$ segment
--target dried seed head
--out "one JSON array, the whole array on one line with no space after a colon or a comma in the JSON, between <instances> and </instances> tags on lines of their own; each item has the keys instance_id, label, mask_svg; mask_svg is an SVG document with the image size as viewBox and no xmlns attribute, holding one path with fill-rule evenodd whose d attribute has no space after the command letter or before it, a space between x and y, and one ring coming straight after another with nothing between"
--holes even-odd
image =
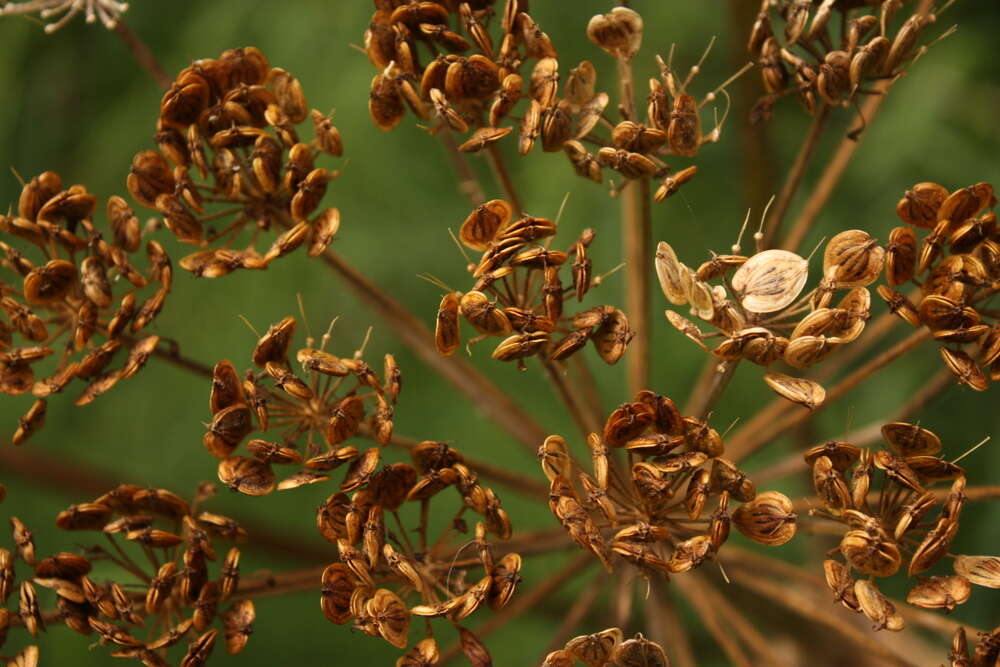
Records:
<instances>
[{"instance_id":1,"label":"dried seed head","mask_svg":"<svg viewBox=\"0 0 1000 667\"><path fill-rule=\"evenodd\" d=\"M791 304L802 291L808 276L808 264L805 259L789 251L773 249L764 251L753 256L736 271L732 278L732 285L746 310L756 313L769 313L781 310Z\"/></svg>"},{"instance_id":2,"label":"dried seed head","mask_svg":"<svg viewBox=\"0 0 1000 667\"><path fill-rule=\"evenodd\" d=\"M643 22L641 16L636 12L626 7L615 7L611 12L601 15L596 15L590 19L587 28L587 35L590 40L613 57L626 60L631 59L638 51L641 45L643 29Z\"/></svg>"},{"instance_id":3,"label":"dried seed head","mask_svg":"<svg viewBox=\"0 0 1000 667\"><path fill-rule=\"evenodd\" d=\"M757 495L754 499L741 505L733 514L733 522L743 535L761 544L768 546L776 546L788 542L796 533L796 516L792 509L792 505L787 496L775 491L767 491Z\"/></svg>"}]
</instances>

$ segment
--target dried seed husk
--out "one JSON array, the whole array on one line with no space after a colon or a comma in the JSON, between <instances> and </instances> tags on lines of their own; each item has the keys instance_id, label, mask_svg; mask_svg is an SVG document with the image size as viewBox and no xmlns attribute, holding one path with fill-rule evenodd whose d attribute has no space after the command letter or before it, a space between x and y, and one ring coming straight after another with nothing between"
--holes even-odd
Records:
<instances>
[{"instance_id":1,"label":"dried seed husk","mask_svg":"<svg viewBox=\"0 0 1000 667\"><path fill-rule=\"evenodd\" d=\"M954 571L973 584L991 588L1000 588L1000 558L993 556L983 556L957 555L953 563Z\"/></svg>"},{"instance_id":2,"label":"dried seed husk","mask_svg":"<svg viewBox=\"0 0 1000 667\"><path fill-rule=\"evenodd\" d=\"M854 583L855 594L862 612L874 623L874 630L885 629L896 632L901 631L905 626L905 621L896 611L894 606L878 589L872 581L861 579Z\"/></svg>"},{"instance_id":3,"label":"dried seed husk","mask_svg":"<svg viewBox=\"0 0 1000 667\"><path fill-rule=\"evenodd\" d=\"M942 609L949 612L954 610L956 606L962 604L967 601L971 594L971 585L969 581L958 575L950 576L937 576L922 580L908 592L906 600L909 604L926 609Z\"/></svg>"},{"instance_id":4,"label":"dried seed husk","mask_svg":"<svg viewBox=\"0 0 1000 667\"><path fill-rule=\"evenodd\" d=\"M850 564L861 573L882 577L892 576L899 568L901 564L901 554L897 545L881 532L873 534L863 530L850 530L845 535L840 544L840 551Z\"/></svg>"},{"instance_id":5,"label":"dried seed husk","mask_svg":"<svg viewBox=\"0 0 1000 667\"><path fill-rule=\"evenodd\" d=\"M965 352L961 350L953 350L942 347L940 351L947 367L956 377L960 383L965 385L976 391L985 391L988 387L988 379L976 362Z\"/></svg>"},{"instance_id":6,"label":"dried seed husk","mask_svg":"<svg viewBox=\"0 0 1000 667\"><path fill-rule=\"evenodd\" d=\"M850 490L840 473L834 468L830 459L825 456L819 456L813 464L813 476L814 488L828 510L837 513L852 506Z\"/></svg>"},{"instance_id":7,"label":"dried seed husk","mask_svg":"<svg viewBox=\"0 0 1000 667\"><path fill-rule=\"evenodd\" d=\"M928 533L912 555L908 569L908 576L913 576L929 569L946 554L957 533L959 523L957 515L943 515Z\"/></svg>"},{"instance_id":8,"label":"dried seed husk","mask_svg":"<svg viewBox=\"0 0 1000 667\"><path fill-rule=\"evenodd\" d=\"M785 495L775 491L766 491L759 494L752 500L739 506L733 514L732 520L740 532L754 541L767 546L776 546L786 543L793 538L796 532L796 515L792 510L792 503Z\"/></svg>"},{"instance_id":9,"label":"dried seed husk","mask_svg":"<svg viewBox=\"0 0 1000 667\"><path fill-rule=\"evenodd\" d=\"M221 481L235 491L254 496L266 495L274 491L276 486L275 475L270 465L252 457L235 456L220 461L218 468L218 476Z\"/></svg>"},{"instance_id":10,"label":"dried seed husk","mask_svg":"<svg viewBox=\"0 0 1000 667\"><path fill-rule=\"evenodd\" d=\"M800 256L785 250L772 249L757 254L751 257L734 273L731 283L739 298L744 309L756 313L768 313L778 311L790 305L800 294L808 277L808 262Z\"/></svg>"},{"instance_id":11,"label":"dried seed husk","mask_svg":"<svg viewBox=\"0 0 1000 667\"><path fill-rule=\"evenodd\" d=\"M860 605L854 590L854 581L850 576L850 570L838 561L827 559L824 563L824 571L827 584L837 600L850 610L857 612L861 611Z\"/></svg>"},{"instance_id":12,"label":"dried seed husk","mask_svg":"<svg viewBox=\"0 0 1000 667\"><path fill-rule=\"evenodd\" d=\"M655 258L655 267L662 291L669 301L675 305L683 305L687 303L687 294L681 278L683 265L679 261L671 246L665 242L658 242Z\"/></svg>"},{"instance_id":13,"label":"dried seed husk","mask_svg":"<svg viewBox=\"0 0 1000 667\"><path fill-rule=\"evenodd\" d=\"M815 382L804 378L797 378L777 373L769 373L764 376L765 382L777 393L786 399L804 406L811 410L816 408L824 402L826 393L822 386Z\"/></svg>"},{"instance_id":14,"label":"dried seed husk","mask_svg":"<svg viewBox=\"0 0 1000 667\"><path fill-rule=\"evenodd\" d=\"M613 657L613 662L621 667L669 667L670 663L662 647L658 644L647 639L640 633L633 638L623 641L617 648Z\"/></svg>"},{"instance_id":15,"label":"dried seed husk","mask_svg":"<svg viewBox=\"0 0 1000 667\"><path fill-rule=\"evenodd\" d=\"M941 439L931 431L920 426L903 422L892 422L884 425L881 430L884 440L901 456L905 458L913 456L934 455L941 451Z\"/></svg>"},{"instance_id":16,"label":"dried seed husk","mask_svg":"<svg viewBox=\"0 0 1000 667\"><path fill-rule=\"evenodd\" d=\"M784 361L794 368L805 369L823 361L833 353L840 346L834 337L803 335L790 340L783 354Z\"/></svg>"},{"instance_id":17,"label":"dried seed husk","mask_svg":"<svg viewBox=\"0 0 1000 667\"><path fill-rule=\"evenodd\" d=\"M521 569L522 561L521 556L516 553L510 553L502 557L491 570L490 575L492 583L489 592L488 603L491 609L497 611L507 606L513 596L517 585L521 581L519 573Z\"/></svg>"},{"instance_id":18,"label":"dried seed husk","mask_svg":"<svg viewBox=\"0 0 1000 667\"><path fill-rule=\"evenodd\" d=\"M565 650L576 659L591 667L603 667L610 662L618 646L623 641L623 632L618 628L609 628L598 633L578 636L568 641L565 646Z\"/></svg>"}]
</instances>

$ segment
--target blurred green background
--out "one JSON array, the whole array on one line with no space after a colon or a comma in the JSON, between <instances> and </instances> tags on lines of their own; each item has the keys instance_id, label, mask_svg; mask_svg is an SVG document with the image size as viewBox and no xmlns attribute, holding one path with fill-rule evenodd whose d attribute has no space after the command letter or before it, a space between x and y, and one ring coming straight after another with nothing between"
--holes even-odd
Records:
<instances>
[{"instance_id":1,"label":"blurred green background","mask_svg":"<svg viewBox=\"0 0 1000 667\"><path fill-rule=\"evenodd\" d=\"M126 18L172 75L194 60L238 46L258 45L272 62L298 76L311 106L334 110L348 160L324 201L340 208L343 223L334 248L432 326L440 290L413 277L427 271L459 289L471 283L446 230L456 229L468 212L443 149L409 118L390 135L376 130L367 116L367 88L374 71L358 48L372 9L367 2L231 0L136 0ZM0 202L16 206L19 185L9 166L25 177L56 169L67 183L82 183L101 198L124 193L124 181L132 154L150 146L161 93L113 33L77 20L50 37L29 19L0 19ZM1000 63L995 56L1000 10L996 3L958 2L928 34L959 23L958 33L934 47L895 88L862 142L853 163L804 247L847 227L862 227L883 240L895 224L894 203L916 181L935 180L952 189L999 176L997 113L1000 103ZM259 329L297 310L295 295L301 293L314 331L338 315L331 350L350 355L373 324L368 359L392 350L404 371L405 385L395 420L397 432L410 437L453 441L462 451L543 479L534 460L398 343L392 331L321 264L298 252L261 272L242 272L208 283L176 270L175 288L152 332L180 340L184 354L209 364L225 357L244 368L256 338L237 317L243 315ZM26 447L71 468L80 461L118 481L160 486L188 496L200 480L214 479L215 462L199 443L209 414L207 381L153 360L145 370L83 410L66 395L50 401L48 422ZM809 120L793 100L783 100L769 124L751 127L744 112L758 93L758 74L732 89L739 100L718 144L706 146L698 157L699 173L675 198L654 206L654 238L669 240L690 265L731 244L749 206L757 217L770 194L778 191ZM238 660L217 649L212 664L389 664L399 653L348 628L331 626L319 612L317 590L258 602L256 633ZM740 3L635 1L647 24L638 81L653 73L652 55L677 43L675 62L685 67L697 59L712 35L719 39L694 88L704 94L744 63L747 24L736 25L735 14L754 14ZM528 160L510 154L510 168L528 212L552 218L568 192L559 245L591 226L599 233L592 252L596 272L619 263L618 205L603 187L576 178L562 154L534 151ZM314 509L331 489L320 485L258 499L222 493L208 507L311 544L314 554L245 548L244 572L281 571L316 564L315 550L336 555L314 530ZM809 435L818 443L890 412L941 367L937 352L926 345L819 415ZM67 482L46 483L0 469L9 493L1 514L18 516L34 529L40 554L73 549L79 538L53 529L57 510L88 499ZM981 395L956 386L941 394L918 418L941 436L951 457L998 429L996 390ZM564 70L586 57L599 66L601 87L614 89L612 63L583 37L588 18L612 5L594 0L533 0L531 13L557 46ZM496 665L537 664L571 597L595 576L587 573L568 593L545 600L488 640ZM583 444L536 367L526 374L490 360L488 344L473 348L472 360L548 428ZM656 315L652 389L684 402L704 356ZM772 399L760 381L761 370L745 363L712 420L720 430ZM100 665L114 663L103 648L87 651L92 640L55 627L39 639L44 665ZM955 552L998 554L1000 541L995 505L967 510ZM555 526L547 510L496 484L517 531ZM988 629L1000 622L1000 593L980 588L953 616ZM605 367L588 347L586 356L601 385L606 411L625 400L622 366ZM999 482L1000 450L994 443L968 458L970 485ZM692 615L683 607L701 665L727 664ZM531 560L524 573L523 594L566 560L559 556ZM2 400L0 430L10 434L31 400L21 397ZM819 549L803 536L780 552L792 561L811 554L811 569L820 573ZM846 128L848 112L839 109L819 153L826 156ZM621 304L621 274L609 279L593 299ZM774 606L762 600L747 612L764 623L784 618ZM595 631L610 624L603 603L578 631ZM751 470L789 450L781 441L746 466ZM490 196L500 196L480 157L472 161ZM18 630L0 652L10 654L26 642ZM792 625L767 631L779 645ZM805 192L815 180L820 159L807 172ZM781 488L801 496L802 485L794 481ZM481 611L468 620L473 628L490 615ZM936 639L943 660L947 642ZM656 295L656 313L667 304Z\"/></svg>"}]
</instances>

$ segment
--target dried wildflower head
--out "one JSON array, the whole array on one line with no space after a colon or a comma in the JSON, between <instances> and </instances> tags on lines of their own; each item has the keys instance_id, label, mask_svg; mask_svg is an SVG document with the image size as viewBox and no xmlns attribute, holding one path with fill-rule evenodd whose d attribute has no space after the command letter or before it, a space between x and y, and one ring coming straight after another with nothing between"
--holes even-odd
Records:
<instances>
[{"instance_id":1,"label":"dried wildflower head","mask_svg":"<svg viewBox=\"0 0 1000 667\"><path fill-rule=\"evenodd\" d=\"M685 91L700 65L694 67L685 81L678 80L669 63L659 59L661 77L650 81L649 109L645 119L633 111L633 100L617 100L626 117L612 128L610 139L598 131L607 108L614 108L612 97L598 89L595 65L586 59L567 71L561 71L557 53L550 40L527 12L524 0L506 0L498 36L493 39L487 29L493 11L489 3L392 3L387 7L378 2L365 37L366 54L379 72L372 80L369 101L370 116L380 129L391 130L401 122L409 109L420 119L431 122L430 132L449 131L465 136L460 147L465 152L493 151L516 127L502 125L519 112L516 139L518 152L526 156L537 144L546 152L563 151L580 177L600 183L607 168L618 173L623 181L653 177L664 179L656 195L657 202L671 195L695 175L695 166L675 172L659 157L663 152L693 158L702 144L718 140L722 123L703 135L699 112L717 98L729 81L699 100ZM642 17L632 9L617 6L610 13L594 16L587 27L588 38L610 55L627 63L638 52L642 37ZM617 195L622 186L612 184L611 194ZM420 58L425 47L431 60Z\"/></svg>"},{"instance_id":2,"label":"dried wildflower head","mask_svg":"<svg viewBox=\"0 0 1000 667\"><path fill-rule=\"evenodd\" d=\"M430 633L430 618L442 619L465 633L469 633L457 624L484 605L496 611L508 605L520 580L521 556L511 552L496 561L487 534L510 538L511 525L494 491L479 484L475 473L464 464L460 453L444 443L426 441L411 449L413 464L397 463L383 468L365 480L329 496L317 512L317 527L325 539L337 545L340 561L329 565L323 572L321 606L326 618L337 625L351 623L370 636L381 638L402 650L409 646L409 632L413 615L429 619L423 626ZM475 525L474 538L463 546L474 546L479 555L466 560L457 560L462 547L448 543L453 533L468 532L462 516L469 509L484 518ZM435 664L439 656L433 637L420 640L397 664L417 666ZM444 492L453 485L461 499L457 512L438 537L431 536L428 515L447 515ZM411 530L405 529L397 509L408 503L421 505L419 525ZM487 655L485 647L471 633L462 635L463 649ZM390 515L403 532L399 536L386 527ZM480 566L483 574L472 584L464 580ZM417 545L407 536L415 533Z\"/></svg>"},{"instance_id":3,"label":"dried wildflower head","mask_svg":"<svg viewBox=\"0 0 1000 667\"><path fill-rule=\"evenodd\" d=\"M1000 281L1000 232L993 209L997 201L992 184L983 182L951 192L937 183L923 182L907 191L897 205L897 214L906 225L893 230L886 248L886 285L879 285L878 292L893 312L915 327L927 327L941 346L943 361L961 383L977 391L985 391L990 380L1000 379L1000 323L994 310L976 306L996 292ZM921 288L911 297L893 289L912 281Z\"/></svg>"},{"instance_id":4,"label":"dried wildflower head","mask_svg":"<svg viewBox=\"0 0 1000 667\"><path fill-rule=\"evenodd\" d=\"M573 473L574 464L564 438L549 436L537 452L543 471L551 482L549 507L579 546L592 552L610 570L629 563L645 574L686 572L713 558L728 537L731 523L750 539L766 545L784 544L795 535L796 523L789 499L776 491L758 495L751 479L724 456L723 438L705 420L682 416L670 399L645 390L610 414L602 434L591 434L588 440L593 465L591 473ZM632 464L627 477L614 470L613 447L628 450ZM743 503L732 512L730 502ZM716 507L706 518L705 507Z\"/></svg>"},{"instance_id":5,"label":"dried wildflower head","mask_svg":"<svg viewBox=\"0 0 1000 667\"><path fill-rule=\"evenodd\" d=\"M381 456L377 447L361 452L356 446L343 444L362 430L381 445L389 442L393 428L392 415L401 386L401 374L392 355L386 355L382 379L362 358L363 348L344 359L325 351L331 337L328 330L317 348L311 336L295 356L307 380L298 377L290 360L290 348L296 328L296 320L288 316L268 329L253 349L252 360L257 369L248 371L242 380L230 361L221 361L214 367L210 403L212 419L203 440L207 450L220 459L218 470L219 478L233 490L254 496L330 480L328 472L350 461L351 465L342 486L347 491L366 483L375 472ZM280 434L270 439L252 439L247 443L248 455L236 455L235 451L255 429L265 433L280 428ZM279 482L274 474L274 466L302 466L299 471ZM370 421L364 423L370 409Z\"/></svg>"},{"instance_id":6,"label":"dried wildflower head","mask_svg":"<svg viewBox=\"0 0 1000 667\"><path fill-rule=\"evenodd\" d=\"M111 656L134 658L148 665L166 665L166 651L186 638L192 640L180 664L202 665L210 650L208 638L219 632L211 628L216 618L221 618L228 653L235 654L243 650L255 616L253 601L245 597L235 600L226 612L219 608L239 592L239 550L231 544L248 536L234 520L198 509L214 492L210 484L201 486L191 503L168 490L121 485L91 501L71 506L56 517L56 527L81 534L90 531L101 534L101 543L82 547L82 553L62 552L43 557L35 556L29 529L15 519L14 535L20 557L30 566L30 573L17 584L20 618L32 636L47 630L47 624L60 623L83 635L97 635L101 643L111 646ZM5 601L17 583L10 551L0 548L0 601ZM42 614L38 600L38 587L53 590L58 614ZM9 664L34 665L38 654L27 650ZM143 628L151 617L157 619L152 634ZM210 569L217 569L217 578L210 579ZM217 550L220 546L228 546L228 554ZM137 591L133 581L137 579L143 582ZM95 566L101 574L100 582L94 574ZM102 545L106 539L112 548Z\"/></svg>"},{"instance_id":7,"label":"dried wildflower head","mask_svg":"<svg viewBox=\"0 0 1000 667\"><path fill-rule=\"evenodd\" d=\"M542 667L572 667L580 663L590 666L617 665L621 667L669 667L670 663L664 650L660 645L647 639L640 633L629 639L624 639L624 634L621 629L614 627L589 635L583 635L570 639L563 648L548 654L542 663Z\"/></svg>"},{"instance_id":8,"label":"dried wildflower head","mask_svg":"<svg viewBox=\"0 0 1000 667\"><path fill-rule=\"evenodd\" d=\"M47 397L62 391L76 379L87 385L75 402L83 406L139 371L156 348L159 336L136 338L159 314L172 285L172 265L160 243L149 240L142 259L140 222L120 197L112 197L107 204L107 228L94 223L97 198L79 184L64 188L58 173L44 172L23 186L16 214L0 216L0 265L8 272L0 286L0 306L7 320L0 320L0 392L12 395L32 393L37 399L22 418L13 439L16 445L25 442L45 421ZM117 354L128 356L118 368L108 369Z\"/></svg>"},{"instance_id":9,"label":"dried wildflower head","mask_svg":"<svg viewBox=\"0 0 1000 667\"><path fill-rule=\"evenodd\" d=\"M815 288L803 294L808 280L808 260L787 250L760 250L749 257L743 256L738 242L727 255L715 254L695 270L680 262L669 243L660 242L656 250L655 266L663 293L673 305L690 304L691 315L713 326L718 332L707 335L693 322L673 310L666 311L667 320L684 335L724 363L744 359L765 367L782 361L795 369L805 369L824 361L839 348L860 336L870 315L870 295L867 286L877 280L885 260L885 250L863 230L848 230L831 237L824 252L823 277ZM763 378L771 388L786 399L812 409L823 403L826 391L814 381L771 372ZM715 336L723 336L723 341L710 350L706 341ZM834 305L836 293L844 293Z\"/></svg>"},{"instance_id":10,"label":"dried wildflower head","mask_svg":"<svg viewBox=\"0 0 1000 667\"><path fill-rule=\"evenodd\" d=\"M10 1L0 7L0 17L8 15L34 13L38 13L41 18L47 21L55 16L60 18L45 25L45 33L52 33L62 27L80 13L84 11L87 23L92 23L99 19L107 30L115 29L122 14L128 10L130 4L117 0L27 0L18 2Z\"/></svg>"},{"instance_id":11,"label":"dried wildflower head","mask_svg":"<svg viewBox=\"0 0 1000 667\"><path fill-rule=\"evenodd\" d=\"M309 108L298 79L283 69L270 66L264 54L253 46L226 51L217 59L199 60L180 72L162 99L155 138L159 149L141 151L134 156L127 182L129 191L139 203L162 214L162 224L182 242L206 248L181 259L180 265L199 276L218 277L240 268L263 269L274 260L305 244L311 257L322 253L336 234L340 222L338 209L320 207L329 183L338 173L315 165L319 153L340 156L343 142L329 117ZM297 126L311 116L315 137L311 143L300 141ZM256 246L262 231L281 231L262 255Z\"/></svg>"},{"instance_id":12,"label":"dried wildflower head","mask_svg":"<svg viewBox=\"0 0 1000 667\"><path fill-rule=\"evenodd\" d=\"M760 11L752 26L747 45L748 51L757 61L767 94L758 102L755 114L759 117L768 117L775 100L793 93L808 113L812 114L825 105L848 106L856 95L866 93L864 86L900 76L929 47L917 45L925 28L937 20L936 9L928 13L920 13L915 4L909 16L897 15L904 4L900 2L864 3L843 3L827 0L820 2L804 2L800 0L762 0ZM783 24L783 30L774 31Z\"/></svg>"},{"instance_id":13,"label":"dried wildflower head","mask_svg":"<svg viewBox=\"0 0 1000 667\"><path fill-rule=\"evenodd\" d=\"M475 209L460 227L460 240L466 247L484 252L477 264L470 263L469 268L476 281L469 292L450 291L442 297L437 316L436 341L439 352L447 357L460 346L460 316L481 335L476 340L492 336L503 337L491 356L499 361L517 361L523 369L524 359L537 355L547 360L560 361L566 359L591 341L604 362L612 365L620 359L634 334L623 312L609 305L593 307L571 315L564 312L565 302L575 297L579 301L594 287L601 283L603 276L593 276L588 249L596 234L592 229L585 230L577 241L564 252L549 249L558 227L552 220L527 216L515 220L511 205L502 200L492 200ZM560 340L552 341L556 334L562 334ZM570 274L564 282L564 271Z\"/></svg>"},{"instance_id":14,"label":"dried wildflower head","mask_svg":"<svg viewBox=\"0 0 1000 667\"><path fill-rule=\"evenodd\" d=\"M877 629L902 630L904 623L892 604L878 589L874 581L853 579L851 573L880 578L893 576L906 565L907 575L916 579L907 597L907 603L923 608L951 610L969 598L972 583L1000 585L989 576L989 558L960 556L955 560L955 575L917 578L946 556L958 530L960 513L965 502L965 474L962 468L941 458L941 441L933 432L913 424L897 422L884 425L882 432L888 448L876 451L860 449L846 442L830 442L811 448L804 457L812 468L816 494L823 507L811 510L811 515L842 524L845 530L838 549L844 561L828 560L825 564L827 582L837 598L849 609L866 614ZM950 492L938 495L929 490L939 483L951 482ZM929 521L928 514L939 504L938 517Z\"/></svg>"}]
</instances>

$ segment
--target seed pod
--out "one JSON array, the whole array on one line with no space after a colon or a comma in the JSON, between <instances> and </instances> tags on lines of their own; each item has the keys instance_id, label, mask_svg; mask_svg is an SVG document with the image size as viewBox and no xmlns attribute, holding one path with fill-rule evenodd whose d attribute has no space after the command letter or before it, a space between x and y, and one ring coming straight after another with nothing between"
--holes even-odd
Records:
<instances>
[{"instance_id":1,"label":"seed pod","mask_svg":"<svg viewBox=\"0 0 1000 667\"><path fill-rule=\"evenodd\" d=\"M371 617L381 636L391 644L401 649L406 648L410 616L403 601L394 593L386 589L378 589L366 605L366 611Z\"/></svg>"},{"instance_id":2,"label":"seed pod","mask_svg":"<svg viewBox=\"0 0 1000 667\"><path fill-rule=\"evenodd\" d=\"M682 283L682 265L678 260L671 246L665 242L660 241L657 246L655 261L655 266L660 285L664 294L673 305L683 305L687 303L687 295Z\"/></svg>"},{"instance_id":3,"label":"seed pod","mask_svg":"<svg viewBox=\"0 0 1000 667\"><path fill-rule=\"evenodd\" d=\"M777 373L769 373L764 376L765 382L777 393L783 397L795 403L802 405L811 410L822 404L826 398L826 393L822 386L815 382L804 378L797 378Z\"/></svg>"},{"instance_id":4,"label":"seed pod","mask_svg":"<svg viewBox=\"0 0 1000 667\"><path fill-rule=\"evenodd\" d=\"M850 570L838 561L827 559L824 563L824 571L827 584L834 594L836 600L852 611L861 612L860 605L854 590L854 581L850 576Z\"/></svg>"},{"instance_id":5,"label":"seed pod","mask_svg":"<svg viewBox=\"0 0 1000 667\"><path fill-rule=\"evenodd\" d=\"M875 624L873 629L878 630L885 629L896 632L901 631L905 626L905 621L896 611L894 605L881 593L873 582L862 578L854 583L855 594L862 612Z\"/></svg>"},{"instance_id":6,"label":"seed pod","mask_svg":"<svg viewBox=\"0 0 1000 667\"><path fill-rule=\"evenodd\" d=\"M269 465L255 458L237 456L221 460L218 467L218 478L232 490L249 495L259 496L269 494L275 490L276 484L274 472Z\"/></svg>"},{"instance_id":7,"label":"seed pod","mask_svg":"<svg viewBox=\"0 0 1000 667\"><path fill-rule=\"evenodd\" d=\"M901 556L898 546L880 531L873 534L864 530L850 530L845 535L840 544L840 551L852 566L860 572L881 577L892 576L899 568L901 564Z\"/></svg>"},{"instance_id":8,"label":"seed pod","mask_svg":"<svg viewBox=\"0 0 1000 667\"><path fill-rule=\"evenodd\" d=\"M931 530L927 532L924 539L913 553L907 572L910 577L925 571L931 567L946 554L958 530L958 515L943 515Z\"/></svg>"},{"instance_id":9,"label":"seed pod","mask_svg":"<svg viewBox=\"0 0 1000 667\"><path fill-rule=\"evenodd\" d=\"M537 456L541 465L543 472L551 483L558 477L569 478L571 464L567 444L561 436L552 435L547 437L538 450Z\"/></svg>"},{"instance_id":10,"label":"seed pod","mask_svg":"<svg viewBox=\"0 0 1000 667\"><path fill-rule=\"evenodd\" d=\"M617 628L609 628L598 633L578 636L568 641L565 646L565 650L576 659L584 663L589 667L603 667L610 662L618 646L623 641L623 635L621 630Z\"/></svg>"},{"instance_id":11,"label":"seed pod","mask_svg":"<svg viewBox=\"0 0 1000 667\"><path fill-rule=\"evenodd\" d=\"M440 658L440 654L434 637L427 637L419 642L403 656L397 660L396 667L432 667L438 664Z\"/></svg>"},{"instance_id":12,"label":"seed pod","mask_svg":"<svg viewBox=\"0 0 1000 667\"><path fill-rule=\"evenodd\" d=\"M733 514L733 522L741 533L758 543L768 546L776 546L786 543L794 537L796 530L796 515L792 511L792 503L786 496L776 491L767 491L759 494L751 501L740 505Z\"/></svg>"},{"instance_id":13,"label":"seed pod","mask_svg":"<svg viewBox=\"0 0 1000 667\"><path fill-rule=\"evenodd\" d=\"M471 291L461 296L459 300L459 311L474 328L481 333L491 335L499 335L511 333L511 326L509 320L502 310L489 300L487 296L481 292Z\"/></svg>"},{"instance_id":14,"label":"seed pod","mask_svg":"<svg viewBox=\"0 0 1000 667\"><path fill-rule=\"evenodd\" d=\"M587 27L587 36L596 45L613 57L625 60L631 59L638 51L641 45L643 29L643 22L641 16L636 12L626 7L616 7L606 14L593 16L590 20Z\"/></svg>"},{"instance_id":15,"label":"seed pod","mask_svg":"<svg viewBox=\"0 0 1000 667\"><path fill-rule=\"evenodd\" d=\"M957 378L959 382L977 391L985 391L988 387L988 380L974 360L964 351L945 348L939 349L947 367Z\"/></svg>"},{"instance_id":16,"label":"seed pod","mask_svg":"<svg viewBox=\"0 0 1000 667\"><path fill-rule=\"evenodd\" d=\"M804 286L808 275L808 262L796 254L782 250L767 250L753 256L736 271L732 278L732 285L745 309L755 313L769 313L778 311L788 306L797 298Z\"/></svg>"},{"instance_id":17,"label":"seed pod","mask_svg":"<svg viewBox=\"0 0 1000 667\"><path fill-rule=\"evenodd\" d=\"M931 230L936 224L938 219L938 213L943 203L949 196L948 190L937 183L925 182L917 184L907 191L896 207L897 214L902 221L911 225Z\"/></svg>"},{"instance_id":18,"label":"seed pod","mask_svg":"<svg viewBox=\"0 0 1000 667\"><path fill-rule=\"evenodd\" d=\"M878 278L884 264L885 250L878 245L876 240L862 230L847 230L836 235L828 242L824 255L824 277L835 282L840 287L851 287L870 284Z\"/></svg>"},{"instance_id":19,"label":"seed pod","mask_svg":"<svg viewBox=\"0 0 1000 667\"><path fill-rule=\"evenodd\" d=\"M190 642L186 653L180 663L180 667L202 667L207 661L211 653L214 648L218 633L218 629L211 629Z\"/></svg>"},{"instance_id":20,"label":"seed pod","mask_svg":"<svg viewBox=\"0 0 1000 667\"><path fill-rule=\"evenodd\" d=\"M975 585L993 588L1000 588L1000 558L992 556L980 556L958 555L954 561L954 571Z\"/></svg>"},{"instance_id":21,"label":"seed pod","mask_svg":"<svg viewBox=\"0 0 1000 667\"><path fill-rule=\"evenodd\" d=\"M953 611L956 606L967 601L971 593L971 583L961 576L954 575L952 576L937 576L922 580L908 592L906 600L909 604L926 609L942 609L948 612Z\"/></svg>"}]
</instances>

